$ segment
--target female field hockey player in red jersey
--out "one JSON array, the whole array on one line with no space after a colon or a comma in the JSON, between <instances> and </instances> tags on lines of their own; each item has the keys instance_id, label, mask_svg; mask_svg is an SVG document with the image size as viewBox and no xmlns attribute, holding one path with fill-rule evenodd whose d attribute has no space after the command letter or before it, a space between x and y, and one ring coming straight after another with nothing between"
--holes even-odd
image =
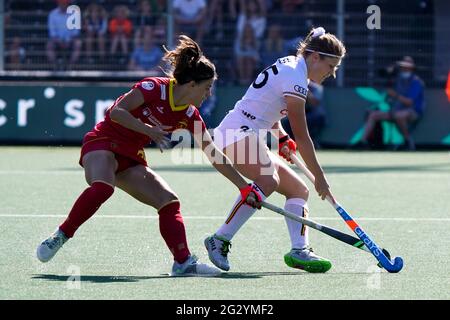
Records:
<instances>
[{"instance_id":1,"label":"female field hockey player in red jersey","mask_svg":"<svg viewBox=\"0 0 450 320\"><path fill-rule=\"evenodd\" d=\"M210 94L211 87L217 76L214 65L204 56L198 44L187 36L180 36L178 46L172 51L166 51L164 59L172 65L171 77L152 77L146 78L135 84L129 92L119 97L106 112L105 119L96 125L94 129L85 135L81 151L80 164L85 169L85 177L89 187L79 196L67 218L50 237L42 242L37 249L37 256L40 261L45 262L49 261L68 239L72 238L77 229L96 212L103 203L111 197L116 186L123 190L136 199L158 210L160 233L174 257L172 275L206 276L219 274L220 270L198 262L189 250L183 220L180 210L180 201L175 193L161 177L148 167L143 148L152 141L161 146L168 143L167 133L181 127L186 128L193 133L194 138L204 151L212 146L214 150L209 157L216 169L240 189L243 200L250 206L259 207L261 198L255 185L249 185L232 166L220 150L215 147L197 108ZM220 160L213 163L213 158Z\"/></svg>"}]
</instances>

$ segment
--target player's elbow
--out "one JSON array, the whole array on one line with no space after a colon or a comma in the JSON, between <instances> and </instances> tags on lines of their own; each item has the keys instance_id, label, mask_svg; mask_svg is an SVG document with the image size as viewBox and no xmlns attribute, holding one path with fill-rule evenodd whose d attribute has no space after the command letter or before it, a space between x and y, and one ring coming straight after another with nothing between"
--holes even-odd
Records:
<instances>
[{"instance_id":1,"label":"player's elbow","mask_svg":"<svg viewBox=\"0 0 450 320\"><path fill-rule=\"evenodd\" d=\"M123 111L121 108L116 106L117 107L113 107L110 112L110 117L112 121L116 122L120 122L121 116L121 115Z\"/></svg>"}]
</instances>

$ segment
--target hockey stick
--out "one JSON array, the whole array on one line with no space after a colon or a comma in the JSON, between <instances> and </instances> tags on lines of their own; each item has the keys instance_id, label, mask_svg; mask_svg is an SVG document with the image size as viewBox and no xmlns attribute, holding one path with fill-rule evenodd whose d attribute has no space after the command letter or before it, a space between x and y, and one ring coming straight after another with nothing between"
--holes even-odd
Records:
<instances>
[{"instance_id":1,"label":"hockey stick","mask_svg":"<svg viewBox=\"0 0 450 320\"><path fill-rule=\"evenodd\" d=\"M286 210L271 204L263 201L261 204L263 208L264 207L272 211L282 215L324 233L338 240L369 253L371 252L364 244L364 242L357 238L347 234L318 223L312 220L298 216Z\"/></svg>"},{"instance_id":2,"label":"hockey stick","mask_svg":"<svg viewBox=\"0 0 450 320\"><path fill-rule=\"evenodd\" d=\"M380 265L390 273L396 273L400 271L403 267L403 259L400 257L395 257L394 262L385 254L385 250L380 249L346 211L337 201L334 201L329 197L326 198L344 220L346 223L371 252L379 262L379 266ZM307 177L313 184L315 180L313 175L305 165L293 154L291 154L291 159L295 164Z\"/></svg>"}]
</instances>

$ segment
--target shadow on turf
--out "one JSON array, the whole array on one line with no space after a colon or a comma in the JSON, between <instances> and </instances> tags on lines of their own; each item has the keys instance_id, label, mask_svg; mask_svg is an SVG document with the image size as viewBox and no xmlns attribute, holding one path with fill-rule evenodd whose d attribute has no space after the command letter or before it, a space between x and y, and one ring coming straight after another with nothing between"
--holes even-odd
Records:
<instances>
[{"instance_id":1,"label":"shadow on turf","mask_svg":"<svg viewBox=\"0 0 450 320\"><path fill-rule=\"evenodd\" d=\"M119 283L136 282L144 280L163 279L178 279L181 277L171 277L167 274L163 274L156 276L105 276L81 275L80 278L81 282L102 283ZM266 277L271 276L297 276L306 275L309 273L303 272L250 272L246 273L242 272L231 272L229 273L223 273L218 277L214 277L216 280L217 278L224 279L253 279ZM58 281L65 282L69 280L70 275L42 274L34 274L31 279L35 279L51 281Z\"/></svg>"},{"instance_id":2,"label":"shadow on turf","mask_svg":"<svg viewBox=\"0 0 450 320\"><path fill-rule=\"evenodd\" d=\"M298 276L307 275L307 273L305 272L246 272L248 273L240 272L230 272L228 273L223 273L220 277L220 278L227 279L250 279L261 278L271 276Z\"/></svg>"},{"instance_id":3,"label":"shadow on turf","mask_svg":"<svg viewBox=\"0 0 450 320\"><path fill-rule=\"evenodd\" d=\"M81 275L79 279L83 282L102 283L112 283L119 282L117 283L130 282L137 282L143 280L147 280L155 278L166 278L169 276L159 276L155 277L141 276L97 276ZM68 281L70 275L42 274L33 275L32 279L38 279L52 281L60 281L64 282Z\"/></svg>"}]
</instances>

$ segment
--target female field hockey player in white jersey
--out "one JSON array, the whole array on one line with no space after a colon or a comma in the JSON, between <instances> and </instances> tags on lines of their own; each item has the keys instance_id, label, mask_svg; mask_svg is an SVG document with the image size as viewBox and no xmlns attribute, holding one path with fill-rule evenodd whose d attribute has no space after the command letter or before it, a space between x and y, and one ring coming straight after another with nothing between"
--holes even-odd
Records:
<instances>
[{"instance_id":1,"label":"female field hockey player in white jersey","mask_svg":"<svg viewBox=\"0 0 450 320\"><path fill-rule=\"evenodd\" d=\"M264 139L268 129L279 133L279 152L287 161L292 162L289 155L298 149L304 161L315 177L315 188L322 200L327 196L333 197L327 180L317 158L313 144L308 132L305 114L305 104L307 97L309 80L320 83L330 76L334 76L346 51L341 41L320 27L312 30L304 40L299 43L297 55L280 58L273 64L261 72L250 86L242 99L237 102L233 110L229 112L214 132L214 141L233 162L237 170L246 177L254 181L256 187L264 199L275 191L286 197L285 209L305 218L308 211L307 203L309 191L302 179L283 161L267 149ZM204 242L210 259L216 266L224 270L229 270L228 254L231 240L244 223L252 216L256 209L244 204L240 196L233 206L224 224L211 236L206 238ZM286 218L287 225L291 241L291 250L283 257L287 266L311 272L327 272L331 267L331 261L315 255L309 246L308 229L304 225ZM282 128L280 121L287 114L296 141L292 140Z\"/></svg>"}]
</instances>

